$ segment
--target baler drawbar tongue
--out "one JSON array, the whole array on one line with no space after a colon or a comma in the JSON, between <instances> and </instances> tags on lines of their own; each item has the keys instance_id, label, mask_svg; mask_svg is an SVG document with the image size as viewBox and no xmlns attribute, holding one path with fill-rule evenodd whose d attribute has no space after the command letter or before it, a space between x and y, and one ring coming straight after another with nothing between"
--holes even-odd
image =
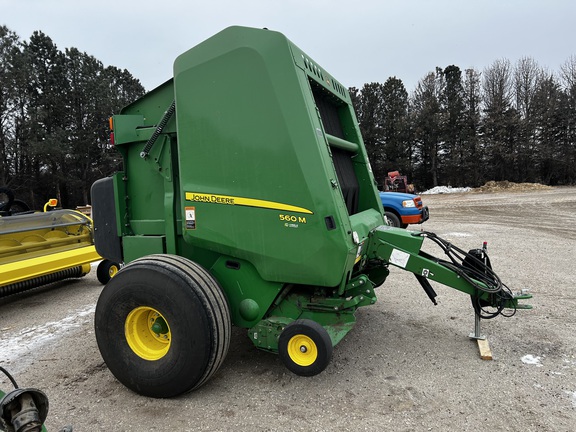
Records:
<instances>
[{"instance_id":1,"label":"baler drawbar tongue","mask_svg":"<svg viewBox=\"0 0 576 432\"><path fill-rule=\"evenodd\" d=\"M373 259L378 259L413 273L433 303L437 304L435 300L436 294L428 280L435 281L470 295L476 314L485 319L493 318L498 315L510 316L514 314L516 309L531 309L532 305L518 304L518 301L533 298L525 289L515 294L504 284L492 269L487 253L485 243L481 249L473 249L468 252L462 250L433 233L412 231L386 226L381 226L371 231L370 244L368 250L368 256ZM428 238L441 248L448 259L440 259L422 251L423 240ZM503 313L504 309L513 309L513 313Z\"/></svg>"}]
</instances>

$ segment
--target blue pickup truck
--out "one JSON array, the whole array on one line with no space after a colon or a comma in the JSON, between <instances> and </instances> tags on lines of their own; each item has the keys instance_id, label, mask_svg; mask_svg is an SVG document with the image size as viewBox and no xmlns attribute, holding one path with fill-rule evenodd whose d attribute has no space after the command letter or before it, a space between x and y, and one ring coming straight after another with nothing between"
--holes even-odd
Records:
<instances>
[{"instance_id":1,"label":"blue pickup truck","mask_svg":"<svg viewBox=\"0 0 576 432\"><path fill-rule=\"evenodd\" d=\"M381 192L379 193L389 225L397 227L405 228L410 224L420 224L429 219L429 212L428 207L423 205L421 196L412 194L396 192Z\"/></svg>"}]
</instances>

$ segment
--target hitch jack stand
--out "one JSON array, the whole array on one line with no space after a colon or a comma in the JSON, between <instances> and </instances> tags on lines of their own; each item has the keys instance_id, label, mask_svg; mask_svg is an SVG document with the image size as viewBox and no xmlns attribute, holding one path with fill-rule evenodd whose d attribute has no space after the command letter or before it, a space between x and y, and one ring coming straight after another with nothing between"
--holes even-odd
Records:
<instances>
[{"instance_id":1,"label":"hitch jack stand","mask_svg":"<svg viewBox=\"0 0 576 432\"><path fill-rule=\"evenodd\" d=\"M486 336L481 334L480 325L480 321L481 319L479 314L475 313L475 321L474 332L469 334L469 338L474 339L477 341L481 359L486 360L491 360L493 359L489 344Z\"/></svg>"}]
</instances>

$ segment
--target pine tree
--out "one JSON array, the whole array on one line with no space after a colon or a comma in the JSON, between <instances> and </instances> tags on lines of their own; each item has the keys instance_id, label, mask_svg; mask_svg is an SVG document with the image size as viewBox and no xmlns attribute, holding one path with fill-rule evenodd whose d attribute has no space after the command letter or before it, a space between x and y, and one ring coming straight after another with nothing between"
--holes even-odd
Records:
<instances>
[{"instance_id":1,"label":"pine tree","mask_svg":"<svg viewBox=\"0 0 576 432\"><path fill-rule=\"evenodd\" d=\"M439 186L439 174L440 156L442 149L442 141L440 95L444 85L442 70L437 67L436 72L431 72L418 83L411 100L415 143L416 149L417 163L415 167L415 181L424 188Z\"/></svg>"},{"instance_id":2,"label":"pine tree","mask_svg":"<svg viewBox=\"0 0 576 432\"><path fill-rule=\"evenodd\" d=\"M382 88L382 126L381 130L383 147L383 158L385 171L398 170L412 179L413 172L412 161L414 149L412 140L410 138L410 129L408 113L408 94L402 81L394 76L387 79Z\"/></svg>"}]
</instances>

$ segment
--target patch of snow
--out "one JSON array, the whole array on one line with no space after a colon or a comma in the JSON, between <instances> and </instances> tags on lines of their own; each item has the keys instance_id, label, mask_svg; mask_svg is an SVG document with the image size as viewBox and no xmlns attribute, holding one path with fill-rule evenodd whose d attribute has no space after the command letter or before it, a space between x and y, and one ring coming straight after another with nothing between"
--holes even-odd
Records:
<instances>
[{"instance_id":1,"label":"patch of snow","mask_svg":"<svg viewBox=\"0 0 576 432\"><path fill-rule=\"evenodd\" d=\"M421 195L438 194L459 193L468 192L472 190L472 188L468 187L462 187L456 188L448 186L436 186L436 187L420 193Z\"/></svg>"},{"instance_id":2,"label":"patch of snow","mask_svg":"<svg viewBox=\"0 0 576 432\"><path fill-rule=\"evenodd\" d=\"M44 346L66 336L72 330L92 321L95 308L95 304L75 311L69 315L58 321L49 322L42 325L26 328L17 333L5 338L0 339L0 363L16 361L11 367L12 371L16 365L19 370L32 362L35 353Z\"/></svg>"},{"instance_id":3,"label":"patch of snow","mask_svg":"<svg viewBox=\"0 0 576 432\"><path fill-rule=\"evenodd\" d=\"M571 403L574 408L576 408L576 391L572 392L573 391L566 391L565 389L564 393L565 393L571 397Z\"/></svg>"},{"instance_id":4,"label":"patch of snow","mask_svg":"<svg viewBox=\"0 0 576 432\"><path fill-rule=\"evenodd\" d=\"M448 232L450 233L445 233L444 236L449 237L470 237L473 235L469 233L457 232Z\"/></svg>"},{"instance_id":5,"label":"patch of snow","mask_svg":"<svg viewBox=\"0 0 576 432\"><path fill-rule=\"evenodd\" d=\"M534 356L530 354L527 354L521 358L521 361L525 364L529 364L534 365L538 367L542 367L541 361L541 357L539 356Z\"/></svg>"}]
</instances>

